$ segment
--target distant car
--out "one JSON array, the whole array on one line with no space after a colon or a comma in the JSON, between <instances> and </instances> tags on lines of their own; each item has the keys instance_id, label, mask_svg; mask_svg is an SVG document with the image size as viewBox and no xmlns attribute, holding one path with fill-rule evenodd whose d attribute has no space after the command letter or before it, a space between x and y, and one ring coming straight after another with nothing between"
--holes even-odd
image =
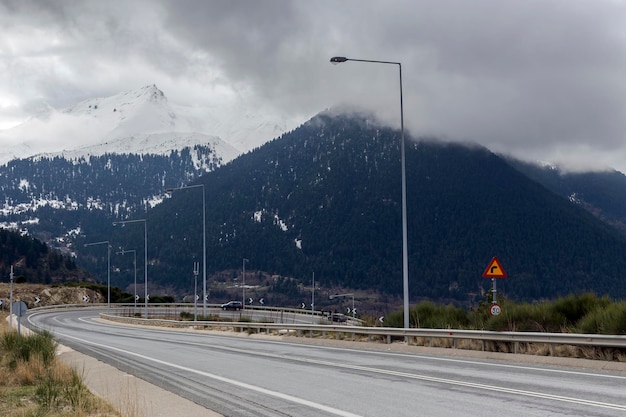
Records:
<instances>
[{"instance_id":1,"label":"distant car","mask_svg":"<svg viewBox=\"0 0 626 417\"><path fill-rule=\"evenodd\" d=\"M222 310L238 310L242 309L243 303L240 301L230 301L226 303L221 305Z\"/></svg>"},{"instance_id":2,"label":"distant car","mask_svg":"<svg viewBox=\"0 0 626 417\"><path fill-rule=\"evenodd\" d=\"M331 321L336 322L342 323L347 321L347 316L341 313L335 313L331 314Z\"/></svg>"}]
</instances>

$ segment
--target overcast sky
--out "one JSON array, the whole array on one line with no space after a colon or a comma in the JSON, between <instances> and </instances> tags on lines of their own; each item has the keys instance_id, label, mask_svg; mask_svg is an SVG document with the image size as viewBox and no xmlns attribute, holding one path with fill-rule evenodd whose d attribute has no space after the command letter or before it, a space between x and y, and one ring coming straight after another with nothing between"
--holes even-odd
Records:
<instances>
[{"instance_id":1,"label":"overcast sky","mask_svg":"<svg viewBox=\"0 0 626 417\"><path fill-rule=\"evenodd\" d=\"M610 0L137 0L52 1L0 0L0 128L6 128L36 114L47 105L63 109L84 99L111 95L155 83L172 102L203 105L237 101L254 106L269 104L286 117L304 120L327 108L342 104L355 104L375 111L391 124L399 125L399 87L398 66L355 62L331 65L328 58L337 55L358 59L393 61L402 63L405 125L412 135L434 135L448 140L476 142L496 151L527 159L564 163L584 168L609 166L626 171L626 1Z\"/></svg>"}]
</instances>

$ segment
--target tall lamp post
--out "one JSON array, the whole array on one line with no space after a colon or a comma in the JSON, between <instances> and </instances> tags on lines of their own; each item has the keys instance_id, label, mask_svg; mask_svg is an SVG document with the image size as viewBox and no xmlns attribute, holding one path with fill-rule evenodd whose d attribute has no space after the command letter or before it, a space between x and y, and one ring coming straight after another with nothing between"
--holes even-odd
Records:
<instances>
[{"instance_id":1,"label":"tall lamp post","mask_svg":"<svg viewBox=\"0 0 626 417\"><path fill-rule=\"evenodd\" d=\"M204 184L200 184L196 185L193 185L175 188L170 188L166 190L166 193L173 194L174 191L202 187L202 218L203 224L202 228L203 232L203 316L206 317L207 315L207 288L206 265L206 208L205 189Z\"/></svg>"},{"instance_id":2,"label":"tall lamp post","mask_svg":"<svg viewBox=\"0 0 626 417\"><path fill-rule=\"evenodd\" d=\"M134 223L143 222L144 226L144 304L144 315L147 320L148 316L148 276L147 269L148 265L147 248L147 224L146 219L139 219L135 220L119 221L113 222L113 226L120 225L124 225L130 223Z\"/></svg>"},{"instance_id":3,"label":"tall lamp post","mask_svg":"<svg viewBox=\"0 0 626 417\"><path fill-rule=\"evenodd\" d=\"M13 331L13 282L14 278L13 265L11 265L10 272L10 298L9 307L10 311L9 320L9 329Z\"/></svg>"},{"instance_id":4,"label":"tall lamp post","mask_svg":"<svg viewBox=\"0 0 626 417\"><path fill-rule=\"evenodd\" d=\"M337 56L331 58L330 63L337 64L349 61L397 65L399 70L400 92L400 110L401 132L401 164L402 186L402 242L403 248L402 252L403 266L403 289L404 311L404 328L409 328L409 302L408 279L408 258L407 215L406 188L405 150L404 127L403 104L402 79L402 71L400 62L372 60L355 59Z\"/></svg>"},{"instance_id":5,"label":"tall lamp post","mask_svg":"<svg viewBox=\"0 0 626 417\"><path fill-rule=\"evenodd\" d=\"M311 306L312 322L314 325L315 321L315 274L313 271L312 276L312 297Z\"/></svg>"},{"instance_id":6,"label":"tall lamp post","mask_svg":"<svg viewBox=\"0 0 626 417\"><path fill-rule=\"evenodd\" d=\"M101 242L96 242L84 244L84 247L106 244L107 246L107 309L110 309L111 297L110 273L110 249L111 249L109 241L99 241Z\"/></svg>"},{"instance_id":7,"label":"tall lamp post","mask_svg":"<svg viewBox=\"0 0 626 417\"><path fill-rule=\"evenodd\" d=\"M137 305L137 269L136 254L136 250L126 250L122 249L121 251L116 252L116 254L121 255L123 255L127 253L133 253L134 257L133 263L134 269L134 312L136 311Z\"/></svg>"},{"instance_id":8,"label":"tall lamp post","mask_svg":"<svg viewBox=\"0 0 626 417\"><path fill-rule=\"evenodd\" d=\"M249 262L249 259L243 258L242 265L242 309L245 309L245 270L246 262Z\"/></svg>"}]
</instances>

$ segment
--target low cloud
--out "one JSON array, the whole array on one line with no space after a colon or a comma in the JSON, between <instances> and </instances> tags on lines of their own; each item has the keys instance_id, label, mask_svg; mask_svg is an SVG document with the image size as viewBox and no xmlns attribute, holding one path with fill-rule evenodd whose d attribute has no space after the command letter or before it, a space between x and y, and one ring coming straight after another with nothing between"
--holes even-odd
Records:
<instances>
[{"instance_id":1,"label":"low cloud","mask_svg":"<svg viewBox=\"0 0 626 417\"><path fill-rule=\"evenodd\" d=\"M222 102L248 103L250 109L262 103L276 109L290 119L306 118L340 103L356 104L376 112L380 118L395 126L399 125L399 80L397 66L352 62L332 66L328 59L336 54L361 59L400 61L402 66L405 125L415 135L435 135L449 140L474 141L491 149L523 158L555 161L586 168L610 165L626 172L626 142L622 137L626 127L626 53L626 3L612 0L499 1L377 0L317 0L313 2L278 0L201 1L137 0L132 2L68 1L50 2L0 0L0 96L15 98L8 106L1 102L0 127L15 120L15 116L32 114L33 103L46 103L59 108L87 98L110 95L155 82L172 101L188 105L218 105Z\"/></svg>"}]
</instances>

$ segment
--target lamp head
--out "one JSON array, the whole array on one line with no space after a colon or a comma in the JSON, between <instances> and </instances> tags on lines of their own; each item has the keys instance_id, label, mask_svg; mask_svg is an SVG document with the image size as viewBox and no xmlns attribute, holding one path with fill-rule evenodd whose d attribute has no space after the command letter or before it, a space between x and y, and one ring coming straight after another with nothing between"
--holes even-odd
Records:
<instances>
[{"instance_id":1,"label":"lamp head","mask_svg":"<svg viewBox=\"0 0 626 417\"><path fill-rule=\"evenodd\" d=\"M331 63L335 65L341 63L345 62L349 59L347 57L343 57L337 56L336 57L332 57L330 60Z\"/></svg>"}]
</instances>

